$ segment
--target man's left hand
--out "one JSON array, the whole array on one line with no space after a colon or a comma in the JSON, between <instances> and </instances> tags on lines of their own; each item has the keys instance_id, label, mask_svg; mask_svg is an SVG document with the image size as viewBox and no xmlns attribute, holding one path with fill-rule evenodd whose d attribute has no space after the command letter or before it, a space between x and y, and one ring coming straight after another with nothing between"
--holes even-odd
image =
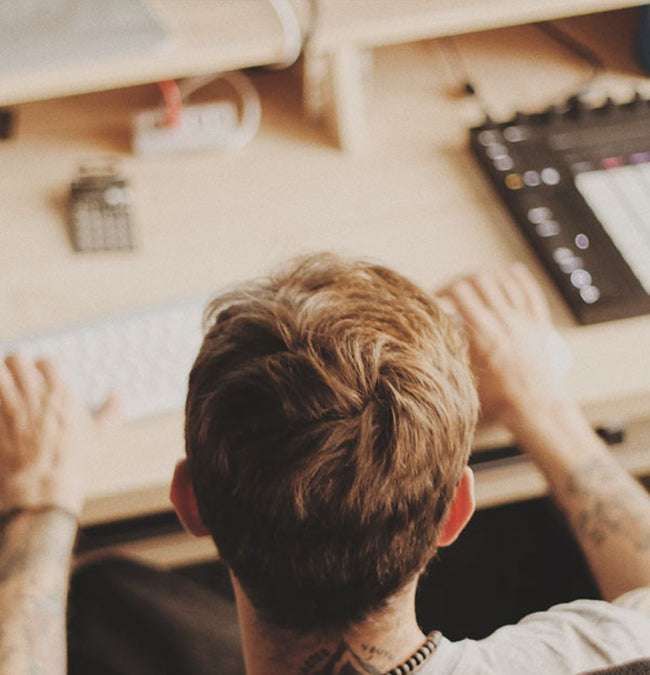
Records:
<instances>
[{"instance_id":1,"label":"man's left hand","mask_svg":"<svg viewBox=\"0 0 650 675\"><path fill-rule=\"evenodd\" d=\"M98 432L111 420L117 416L117 402L110 396L98 412L93 414L73 395L55 365L47 360L32 361L20 355L11 355L0 366L0 514L20 509L61 508L78 517L83 505L85 489L85 469L87 457L97 443Z\"/></svg>"}]
</instances>

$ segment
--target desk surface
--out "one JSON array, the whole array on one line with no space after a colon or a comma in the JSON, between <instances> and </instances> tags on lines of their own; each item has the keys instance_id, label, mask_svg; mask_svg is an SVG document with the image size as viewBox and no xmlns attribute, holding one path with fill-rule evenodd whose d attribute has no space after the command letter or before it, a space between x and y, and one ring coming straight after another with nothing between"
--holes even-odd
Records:
<instances>
[{"instance_id":1,"label":"desk surface","mask_svg":"<svg viewBox=\"0 0 650 675\"><path fill-rule=\"evenodd\" d=\"M558 321L574 352L574 365L567 384L596 420L619 414L637 417L650 412L650 316L587 327L576 325L472 159L467 146L467 127L479 119L475 103L450 95L450 75L434 42L379 49L369 108L369 143L365 152L353 156L342 154L300 114L300 72L296 69L255 75L264 105L263 129L249 146L235 153L136 158L129 153L128 118L136 109L156 103L157 88L148 86L27 104L20 108L16 139L2 143L3 173L0 186L4 225L0 229L0 333L11 337L225 286L268 271L292 255L324 249L382 260L432 290L455 276L483 267L497 268L516 260L526 261L542 281ZM530 26L458 37L458 47L489 105L501 114L525 104L533 109L565 97L585 75L586 67ZM174 461L183 455L181 413L124 426L107 437L105 447L93 457L87 522L167 508L166 487ZM72 253L66 233L64 210L67 187L81 161L105 152L118 153L134 187L139 243L136 252L98 255ZM637 84L647 84L634 65L631 45L625 46L626 17L618 14L608 20L615 48L605 56L611 71L598 86L625 97ZM570 28L597 37L599 23L571 19ZM650 452L635 452L634 470L650 472ZM498 499L487 489L485 504ZM610 27L620 19L620 31Z\"/></svg>"}]
</instances>

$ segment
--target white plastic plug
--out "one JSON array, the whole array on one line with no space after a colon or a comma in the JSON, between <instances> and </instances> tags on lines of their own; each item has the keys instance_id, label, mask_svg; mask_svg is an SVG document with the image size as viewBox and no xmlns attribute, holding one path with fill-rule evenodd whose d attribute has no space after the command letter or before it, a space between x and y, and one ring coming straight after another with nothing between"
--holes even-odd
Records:
<instances>
[{"instance_id":1,"label":"white plastic plug","mask_svg":"<svg viewBox=\"0 0 650 675\"><path fill-rule=\"evenodd\" d=\"M153 154L224 149L230 146L239 129L238 111L236 105L228 100L210 103L184 106L182 116L177 124L166 125L164 110L153 110L141 112L134 116L132 124L132 144L134 152L138 154Z\"/></svg>"}]
</instances>

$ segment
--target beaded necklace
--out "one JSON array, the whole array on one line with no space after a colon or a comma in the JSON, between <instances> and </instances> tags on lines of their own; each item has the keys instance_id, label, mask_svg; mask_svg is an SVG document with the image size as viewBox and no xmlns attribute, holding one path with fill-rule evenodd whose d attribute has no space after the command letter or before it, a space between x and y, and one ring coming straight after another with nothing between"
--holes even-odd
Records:
<instances>
[{"instance_id":1,"label":"beaded necklace","mask_svg":"<svg viewBox=\"0 0 650 675\"><path fill-rule=\"evenodd\" d=\"M407 659L402 663L396 666L384 675L407 675L421 666L435 651L442 637L441 633L437 630L430 633L420 647Z\"/></svg>"}]
</instances>

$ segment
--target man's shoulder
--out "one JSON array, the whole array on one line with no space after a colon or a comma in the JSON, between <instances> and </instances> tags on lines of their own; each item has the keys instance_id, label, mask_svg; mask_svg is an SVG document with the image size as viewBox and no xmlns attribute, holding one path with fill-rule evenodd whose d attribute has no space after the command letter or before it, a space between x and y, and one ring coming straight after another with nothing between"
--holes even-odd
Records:
<instances>
[{"instance_id":1,"label":"man's shoulder","mask_svg":"<svg viewBox=\"0 0 650 675\"><path fill-rule=\"evenodd\" d=\"M529 615L516 624L504 626L482 640L442 641L434 657L422 671L422 675L430 673L498 673L502 675L509 673L575 673L643 657L650 657L650 587L631 592L611 603L599 600L579 600L554 606L547 610Z\"/></svg>"},{"instance_id":2,"label":"man's shoulder","mask_svg":"<svg viewBox=\"0 0 650 675\"><path fill-rule=\"evenodd\" d=\"M650 617L650 586L637 589L628 592L622 595L612 602L614 605L634 610L646 615L646 616Z\"/></svg>"}]
</instances>

